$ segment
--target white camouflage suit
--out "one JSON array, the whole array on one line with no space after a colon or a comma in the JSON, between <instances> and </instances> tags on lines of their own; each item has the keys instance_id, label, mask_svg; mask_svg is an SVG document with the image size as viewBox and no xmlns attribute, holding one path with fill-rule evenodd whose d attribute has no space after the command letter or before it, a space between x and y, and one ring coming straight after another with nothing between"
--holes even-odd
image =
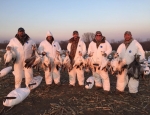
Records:
<instances>
[{"instance_id":1,"label":"white camouflage suit","mask_svg":"<svg viewBox=\"0 0 150 115\"><path fill-rule=\"evenodd\" d=\"M100 44L98 47L98 49L96 44L93 40L89 45L88 52L88 54L93 53L93 56L91 57L94 63L97 63L103 61L101 60L102 58L102 53L100 52L104 51L108 56L111 52L112 50L112 48L110 44L106 39L105 42ZM95 86L98 87L104 87L102 88L106 91L110 91L110 83L109 79L108 72L103 71L105 70L100 70L96 69L95 73L94 71L93 74L95 82Z\"/></svg>"},{"instance_id":2,"label":"white camouflage suit","mask_svg":"<svg viewBox=\"0 0 150 115\"><path fill-rule=\"evenodd\" d=\"M69 73L69 81L70 85L71 85L75 86L76 80L76 75L77 77L77 78L79 85L84 85L84 71L82 68L81 70L78 68L74 67ZM86 53L86 47L84 42L80 39L79 40L76 51L74 59L75 62L76 57L77 59L79 54L78 53L79 51L82 52L82 56L84 56ZM67 49L70 53L71 50L71 47L72 43L68 43L67 48Z\"/></svg>"},{"instance_id":3,"label":"white camouflage suit","mask_svg":"<svg viewBox=\"0 0 150 115\"><path fill-rule=\"evenodd\" d=\"M14 66L14 71L13 73L15 77L15 88L17 88L21 87L22 78L26 77L25 78L25 82L26 86L28 86L33 78L33 70L32 68L28 68L28 69L24 67L25 63L24 61L28 58L30 58L32 54L32 45L35 45L35 43L30 37L28 41L24 43L24 44L23 46L17 38L12 38L7 46L9 46L13 49L16 54L16 60Z\"/></svg>"},{"instance_id":4,"label":"white camouflage suit","mask_svg":"<svg viewBox=\"0 0 150 115\"><path fill-rule=\"evenodd\" d=\"M38 49L39 51L39 53L46 52L48 57L50 58L53 66L52 67L50 72L49 69L46 69L45 74L45 80L47 85L53 84L52 83L53 79L54 81L54 83L57 84L60 82L60 71L55 68L57 67L54 67L54 59L56 55L56 51L57 51L61 52L61 48L58 42L54 41L53 41L51 45L45 38L45 40L43 40L40 44ZM51 32L49 30L46 35L46 37L47 39L47 36L53 36Z\"/></svg>"},{"instance_id":5,"label":"white camouflage suit","mask_svg":"<svg viewBox=\"0 0 150 115\"><path fill-rule=\"evenodd\" d=\"M126 64L128 65L132 63L134 59L134 55L137 54L141 55L140 56L140 60L146 59L145 58L145 53L141 45L135 40L133 40L127 48L127 50L125 44L123 43L118 47L117 51L119 55L120 58L121 56L121 58L126 60ZM128 84L129 90L130 93L136 93L138 92L138 88L139 82L137 79L133 79L132 77L130 78L129 83L128 82L127 69L125 69L122 73L121 75L117 75L117 80L116 89L122 92L123 92L127 84Z\"/></svg>"}]
</instances>

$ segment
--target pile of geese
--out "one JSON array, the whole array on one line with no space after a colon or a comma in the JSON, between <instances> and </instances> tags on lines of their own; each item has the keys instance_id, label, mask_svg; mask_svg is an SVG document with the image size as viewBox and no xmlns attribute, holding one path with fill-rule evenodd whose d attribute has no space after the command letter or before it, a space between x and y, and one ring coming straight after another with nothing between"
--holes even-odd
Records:
<instances>
[{"instance_id":1,"label":"pile of geese","mask_svg":"<svg viewBox=\"0 0 150 115\"><path fill-rule=\"evenodd\" d=\"M33 51L31 57L25 60L24 68L34 68L38 70L42 69L45 71L49 70L50 72L54 67L58 70L66 71L69 72L74 68L86 71L87 72L96 72L97 70L101 70L110 72L113 75L121 74L124 70L124 69L128 69L128 76L133 78L138 79L139 76L142 76L144 78L145 75L149 75L150 73L150 68L149 70L150 62L150 56L148 59L141 62L139 60L140 55L135 54L135 58L133 62L129 65L126 64L126 60L120 58L117 52L114 53L113 57L114 58L110 60L102 50L102 56L100 61L95 61L93 58L93 52L92 52L88 55L82 57L81 51L77 52L78 56L73 60L71 60L69 55L69 51L63 51L63 53L58 51L56 51L56 55L54 59L50 59L52 58L48 56L46 52L44 52L41 54L38 52L37 47L33 45L32 48ZM21 102L29 95L31 90L37 87L41 82L43 77L39 76L34 77L34 78L29 86L25 88L18 88L12 91L4 98L3 105L5 106L1 112L2 114L6 111L5 107L7 107L11 108L15 105L20 103ZM4 65L7 67L0 71L0 77L4 77L5 76L9 73L13 71L13 66L10 66L10 64L14 64L17 59L15 58L17 57L15 52L11 47L7 47L6 53L4 55ZM94 78L95 77L91 76L86 80L85 87L86 89L90 89L93 87L94 83Z\"/></svg>"}]
</instances>

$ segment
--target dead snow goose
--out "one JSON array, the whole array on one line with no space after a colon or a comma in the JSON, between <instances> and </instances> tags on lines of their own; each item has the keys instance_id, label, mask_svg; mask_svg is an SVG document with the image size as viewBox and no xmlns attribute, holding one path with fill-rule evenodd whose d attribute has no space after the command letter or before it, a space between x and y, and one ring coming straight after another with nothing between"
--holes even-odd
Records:
<instances>
[{"instance_id":1,"label":"dead snow goose","mask_svg":"<svg viewBox=\"0 0 150 115\"><path fill-rule=\"evenodd\" d=\"M5 49L7 49L6 54L5 52L4 57L5 65L8 66L8 65L12 60L14 64L16 60L16 54L10 46L9 46Z\"/></svg>"}]
</instances>

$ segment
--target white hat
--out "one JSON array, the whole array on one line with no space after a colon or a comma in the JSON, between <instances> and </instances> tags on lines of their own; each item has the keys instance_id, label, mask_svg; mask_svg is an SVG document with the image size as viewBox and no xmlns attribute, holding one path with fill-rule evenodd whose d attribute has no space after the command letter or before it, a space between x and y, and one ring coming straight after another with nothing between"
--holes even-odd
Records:
<instances>
[{"instance_id":1,"label":"white hat","mask_svg":"<svg viewBox=\"0 0 150 115\"><path fill-rule=\"evenodd\" d=\"M46 37L51 36L53 36L51 32L49 30L46 35Z\"/></svg>"}]
</instances>

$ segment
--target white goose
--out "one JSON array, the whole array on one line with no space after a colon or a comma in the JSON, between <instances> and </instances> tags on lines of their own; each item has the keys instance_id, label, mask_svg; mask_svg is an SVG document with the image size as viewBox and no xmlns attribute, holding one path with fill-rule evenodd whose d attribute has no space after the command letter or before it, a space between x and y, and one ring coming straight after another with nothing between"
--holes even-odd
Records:
<instances>
[{"instance_id":1,"label":"white goose","mask_svg":"<svg viewBox=\"0 0 150 115\"><path fill-rule=\"evenodd\" d=\"M89 57L85 59L86 61L86 69L84 69L88 72L90 70L94 72L96 71L96 68L100 65L98 64L94 61L93 57Z\"/></svg>"},{"instance_id":2,"label":"white goose","mask_svg":"<svg viewBox=\"0 0 150 115\"><path fill-rule=\"evenodd\" d=\"M119 56L119 55L116 51L113 56L113 58L118 58Z\"/></svg>"},{"instance_id":3,"label":"white goose","mask_svg":"<svg viewBox=\"0 0 150 115\"><path fill-rule=\"evenodd\" d=\"M5 98L4 96L4 101L3 102L4 107L3 110L4 108L3 112L5 109L5 107L9 107L12 108L13 106L18 104L24 100L30 93L30 91L34 89L39 86L42 80L42 77L41 76L37 76L33 78L33 79L30 83L28 87L24 88L19 88L15 89L9 93Z\"/></svg>"},{"instance_id":4,"label":"white goose","mask_svg":"<svg viewBox=\"0 0 150 115\"><path fill-rule=\"evenodd\" d=\"M85 59L80 55L82 55L81 51L78 52L78 57L74 59L75 63L74 61L73 67L79 68L82 69L84 69L82 68L86 66L86 62Z\"/></svg>"},{"instance_id":5,"label":"white goose","mask_svg":"<svg viewBox=\"0 0 150 115\"><path fill-rule=\"evenodd\" d=\"M63 66L64 70L65 68L70 72L72 68L71 61L69 57L69 51L66 51L66 56L63 61Z\"/></svg>"},{"instance_id":6,"label":"white goose","mask_svg":"<svg viewBox=\"0 0 150 115\"><path fill-rule=\"evenodd\" d=\"M91 56L92 67L93 69L91 70L95 71L97 70L95 69L107 71L107 66L109 61L106 56L106 53L103 51L101 51L102 57L97 59L98 60L94 61Z\"/></svg>"},{"instance_id":7,"label":"white goose","mask_svg":"<svg viewBox=\"0 0 150 115\"><path fill-rule=\"evenodd\" d=\"M111 73L114 74L118 74L119 71L120 75L123 70L123 68L122 67L126 65L126 60L119 57L120 56L116 53L115 52L114 57L111 61L110 63L111 67Z\"/></svg>"},{"instance_id":8,"label":"white goose","mask_svg":"<svg viewBox=\"0 0 150 115\"><path fill-rule=\"evenodd\" d=\"M146 75L149 75L150 74L150 70L149 66L150 66L148 61L144 61L143 65L142 63L141 66L141 72L143 76L142 76L145 80L144 76Z\"/></svg>"},{"instance_id":9,"label":"white goose","mask_svg":"<svg viewBox=\"0 0 150 115\"><path fill-rule=\"evenodd\" d=\"M91 68L92 71L94 67L92 61L93 63L93 58L92 57L94 52L90 52L90 53L86 58L85 60L86 64L85 71L88 72L89 72Z\"/></svg>"},{"instance_id":10,"label":"white goose","mask_svg":"<svg viewBox=\"0 0 150 115\"><path fill-rule=\"evenodd\" d=\"M91 76L86 80L85 85L86 90L87 89L91 89L93 87L94 83L94 78L95 77Z\"/></svg>"},{"instance_id":11,"label":"white goose","mask_svg":"<svg viewBox=\"0 0 150 115\"><path fill-rule=\"evenodd\" d=\"M40 63L41 62L41 58L38 53L37 50L36 45L32 45L32 52L33 50L31 57L27 58L25 61L25 67L28 68L34 67Z\"/></svg>"},{"instance_id":12,"label":"white goose","mask_svg":"<svg viewBox=\"0 0 150 115\"><path fill-rule=\"evenodd\" d=\"M34 67L41 63L42 60L40 55L38 53L36 46L35 47L34 45L33 50L35 50L35 54L36 58L32 66L33 67Z\"/></svg>"},{"instance_id":13,"label":"white goose","mask_svg":"<svg viewBox=\"0 0 150 115\"><path fill-rule=\"evenodd\" d=\"M59 70L60 67L61 69L62 63L62 59L60 55L60 52L58 51L56 51L56 55L54 59L54 64L57 70Z\"/></svg>"},{"instance_id":14,"label":"white goose","mask_svg":"<svg viewBox=\"0 0 150 115\"><path fill-rule=\"evenodd\" d=\"M51 70L51 60L46 54L46 52L43 52L42 55L43 55L42 60L42 64L41 65L44 71L48 69L49 69L50 72Z\"/></svg>"},{"instance_id":15,"label":"white goose","mask_svg":"<svg viewBox=\"0 0 150 115\"><path fill-rule=\"evenodd\" d=\"M32 81L30 82L30 84L34 84L34 85L32 85L30 86L30 90L32 90L39 86L43 78L42 76L36 76L36 77L33 77ZM35 83L35 84L34 83Z\"/></svg>"},{"instance_id":16,"label":"white goose","mask_svg":"<svg viewBox=\"0 0 150 115\"><path fill-rule=\"evenodd\" d=\"M102 70L107 71L107 67L108 63L109 60L107 59L106 54L103 50L101 53L102 53L101 63L99 64L100 66L100 70Z\"/></svg>"},{"instance_id":17,"label":"white goose","mask_svg":"<svg viewBox=\"0 0 150 115\"><path fill-rule=\"evenodd\" d=\"M30 93L30 89L31 91L30 87L34 85L36 85L36 83L32 83L34 84L29 84L29 86L25 88L19 88L12 90L5 98L4 96L3 104L4 106L0 114L2 114L6 112L6 109L8 111L14 106L18 104L24 100Z\"/></svg>"},{"instance_id":18,"label":"white goose","mask_svg":"<svg viewBox=\"0 0 150 115\"><path fill-rule=\"evenodd\" d=\"M15 60L16 62L16 54L10 46L9 46L5 49L7 50L5 54L4 53L4 57L5 65L8 66L8 65L12 60L14 64Z\"/></svg>"},{"instance_id":19,"label":"white goose","mask_svg":"<svg viewBox=\"0 0 150 115\"><path fill-rule=\"evenodd\" d=\"M0 73L0 77L2 77L6 75L12 70L12 66L8 66L10 67L7 67L1 70Z\"/></svg>"},{"instance_id":20,"label":"white goose","mask_svg":"<svg viewBox=\"0 0 150 115\"><path fill-rule=\"evenodd\" d=\"M150 70L149 66L150 66L148 63L148 61L143 62L145 63L144 74L145 75L149 75L150 74Z\"/></svg>"},{"instance_id":21,"label":"white goose","mask_svg":"<svg viewBox=\"0 0 150 115\"><path fill-rule=\"evenodd\" d=\"M148 58L148 63L150 63L150 55Z\"/></svg>"}]
</instances>

